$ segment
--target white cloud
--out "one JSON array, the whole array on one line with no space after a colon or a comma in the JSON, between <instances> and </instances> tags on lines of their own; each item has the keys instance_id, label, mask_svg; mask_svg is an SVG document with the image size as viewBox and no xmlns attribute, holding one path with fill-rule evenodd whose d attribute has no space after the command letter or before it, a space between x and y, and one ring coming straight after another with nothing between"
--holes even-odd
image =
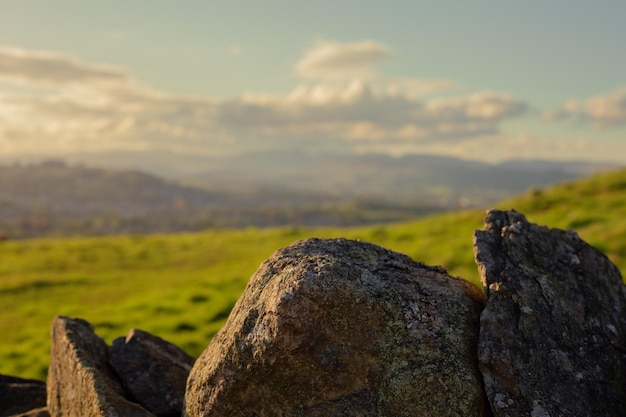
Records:
<instances>
[{"instance_id":1,"label":"white cloud","mask_svg":"<svg viewBox=\"0 0 626 417\"><path fill-rule=\"evenodd\" d=\"M492 92L483 92L464 97L433 100L427 103L427 107L432 114L437 114L439 117L452 120L463 120L486 121L497 122L509 117L520 115L526 111L527 106L522 102L513 98L509 95Z\"/></svg>"},{"instance_id":2,"label":"white cloud","mask_svg":"<svg viewBox=\"0 0 626 417\"><path fill-rule=\"evenodd\" d=\"M584 104L584 114L602 127L613 127L619 125L626 124L626 87L621 87L607 94L589 98Z\"/></svg>"},{"instance_id":3,"label":"white cloud","mask_svg":"<svg viewBox=\"0 0 626 417\"><path fill-rule=\"evenodd\" d=\"M365 41L350 43L344 43L320 40L315 43L296 64L295 68L298 75L306 78L319 79L339 79L362 78L372 76L370 67L391 56L391 49L386 45L372 41Z\"/></svg>"},{"instance_id":4,"label":"white cloud","mask_svg":"<svg viewBox=\"0 0 626 417\"><path fill-rule=\"evenodd\" d=\"M42 95L27 89L27 94L3 93L0 84L0 148L3 153L35 152L54 153L116 149L159 149L211 153L224 153L291 146L349 150L382 149L391 152L431 143L449 144L498 134L501 122L523 114L527 108L526 104L508 95L490 92L478 93L463 97L432 99L419 98L425 94L454 87L452 82L377 77L346 80L337 78L298 85L286 94L247 93L229 100L173 95L141 85L122 69L85 63L73 57L60 54L0 48L0 77L23 83L26 87L43 85L51 90ZM389 49L373 42L349 44L324 43L327 51L315 60L308 56L308 69L337 74L350 68L364 70L389 54ZM348 51L348 57L334 57L332 52Z\"/></svg>"},{"instance_id":5,"label":"white cloud","mask_svg":"<svg viewBox=\"0 0 626 417\"><path fill-rule=\"evenodd\" d=\"M87 86L91 87L116 85L128 82L129 78L124 70L110 66L87 64L67 55L48 52L26 50L15 48L0 47L0 78L16 82L49 86Z\"/></svg>"},{"instance_id":6,"label":"white cloud","mask_svg":"<svg viewBox=\"0 0 626 417\"><path fill-rule=\"evenodd\" d=\"M626 125L626 86L619 87L608 93L592 97L583 101L575 100L568 100L561 109L547 111L542 114L545 120L559 120L569 117L573 117L581 121L589 121L594 123L597 127L604 128L611 128Z\"/></svg>"},{"instance_id":7,"label":"white cloud","mask_svg":"<svg viewBox=\"0 0 626 417\"><path fill-rule=\"evenodd\" d=\"M344 85L301 85L285 96L271 95L247 95L219 106L219 123L234 127L253 129L260 132L298 136L318 135L326 138L370 141L374 140L399 139L411 141L458 140L471 136L496 132L500 121L523 114L527 105L509 96L495 93L481 93L466 97L443 99L432 101L419 101L407 95L377 90L365 81L354 81Z\"/></svg>"},{"instance_id":8,"label":"white cloud","mask_svg":"<svg viewBox=\"0 0 626 417\"><path fill-rule=\"evenodd\" d=\"M378 76L373 80L380 88L384 88L390 93L403 93L410 97L415 98L431 94L442 91L454 90L460 87L458 83L450 80L427 80L407 78L398 78L382 77Z\"/></svg>"},{"instance_id":9,"label":"white cloud","mask_svg":"<svg viewBox=\"0 0 626 417\"><path fill-rule=\"evenodd\" d=\"M384 44L372 41L366 41L347 43L320 40L313 45L295 65L296 74L301 78L320 81L329 84L345 83L356 80L364 81L377 89L383 89L390 93L404 94L414 98L441 91L457 89L459 87L458 83L448 80L437 79L433 80L418 79L407 77L389 77L378 74L374 69L375 65L392 57L391 48Z\"/></svg>"}]
</instances>

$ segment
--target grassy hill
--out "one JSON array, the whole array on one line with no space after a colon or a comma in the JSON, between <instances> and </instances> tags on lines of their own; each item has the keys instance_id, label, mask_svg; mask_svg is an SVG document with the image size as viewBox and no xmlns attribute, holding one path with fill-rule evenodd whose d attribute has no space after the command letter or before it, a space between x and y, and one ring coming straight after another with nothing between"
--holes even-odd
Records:
<instances>
[{"instance_id":1,"label":"grassy hill","mask_svg":"<svg viewBox=\"0 0 626 417\"><path fill-rule=\"evenodd\" d=\"M451 274L461 276L479 286L478 275L473 261L472 242L473 230L482 228L484 209L422 218L417 221L379 226L342 229L332 228L318 229L288 228L230 231L210 231L175 235L123 236L91 238L41 239L0 242L0 303L3 307L0 316L0 373L43 379L47 369L49 346L49 326L53 317L58 314L86 318L108 342L135 327L151 332L177 344L193 355L199 355L223 323L252 273L276 249L307 237L345 237L365 240L405 253L419 261L446 267ZM540 190L533 190L522 196L497 205L502 209L514 208L525 213L530 221L554 227L575 229L581 237L607 254L622 271L626 270L626 170Z\"/></svg>"},{"instance_id":2,"label":"grassy hill","mask_svg":"<svg viewBox=\"0 0 626 417\"><path fill-rule=\"evenodd\" d=\"M276 227L288 224L350 226L405 220L442 211L448 207L430 198L415 198L411 201L401 201L399 197L384 199L366 195L357 196L346 193L315 191L304 186L295 189L269 184L262 187L252 183L237 188L229 178L216 177L210 186L209 180L199 181L197 186L165 179L149 174L134 170L119 171L69 164L59 161L49 161L37 164L0 165L0 235L11 239L22 238L163 233L175 233L204 230L214 228ZM556 174L532 177L544 184L568 174L557 170ZM481 190L467 190L477 194ZM348 177L343 172L338 177Z\"/></svg>"}]
</instances>

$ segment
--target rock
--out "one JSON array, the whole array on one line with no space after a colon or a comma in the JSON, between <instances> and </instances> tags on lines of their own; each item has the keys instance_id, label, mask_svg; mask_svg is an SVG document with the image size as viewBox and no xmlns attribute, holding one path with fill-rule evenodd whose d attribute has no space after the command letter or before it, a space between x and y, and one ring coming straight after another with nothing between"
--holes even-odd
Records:
<instances>
[{"instance_id":1,"label":"rock","mask_svg":"<svg viewBox=\"0 0 626 417\"><path fill-rule=\"evenodd\" d=\"M46 407L41 407L43 408L39 408L35 409L22 413L11 416L12 417L50 417L50 415Z\"/></svg>"},{"instance_id":2,"label":"rock","mask_svg":"<svg viewBox=\"0 0 626 417\"><path fill-rule=\"evenodd\" d=\"M479 290L463 280L451 277L441 268L416 263L406 256L366 243L341 239L326 240L310 239L278 251L254 274L223 328L215 337L193 367L187 385L185 416L269 416L395 416L482 416L486 406L476 359L476 348L479 316L484 300Z\"/></svg>"},{"instance_id":3,"label":"rock","mask_svg":"<svg viewBox=\"0 0 626 417\"><path fill-rule=\"evenodd\" d=\"M126 337L120 337L113 342L109 361L123 383L135 400L145 408L158 416L181 415L187 377L194 363L195 359L184 352L176 346L160 338L138 329L132 329Z\"/></svg>"},{"instance_id":4,"label":"rock","mask_svg":"<svg viewBox=\"0 0 626 417\"><path fill-rule=\"evenodd\" d=\"M130 417L155 417L140 406L127 400L122 386L115 376L108 363L108 348L103 340L93 332L93 328L87 321L59 316L53 320L51 334L51 358L47 382L48 391L47 396L48 411L52 417L70 416L75 417L96 416L109 417L119 416Z\"/></svg>"},{"instance_id":5,"label":"rock","mask_svg":"<svg viewBox=\"0 0 626 417\"><path fill-rule=\"evenodd\" d=\"M0 417L4 417L29 411L36 408L44 407L46 404L46 386L44 382L40 381L19 378L10 376L0 375Z\"/></svg>"},{"instance_id":6,"label":"rock","mask_svg":"<svg viewBox=\"0 0 626 417\"><path fill-rule=\"evenodd\" d=\"M495 417L626 416L626 291L619 271L606 257L580 239L575 232L542 227L529 223L523 215L514 211L504 212L494 210L489 212L485 222L485 231L476 231L474 242L475 255L487 297L487 304L481 315L481 326L478 351L481 371L484 377L485 389Z\"/></svg>"}]
</instances>

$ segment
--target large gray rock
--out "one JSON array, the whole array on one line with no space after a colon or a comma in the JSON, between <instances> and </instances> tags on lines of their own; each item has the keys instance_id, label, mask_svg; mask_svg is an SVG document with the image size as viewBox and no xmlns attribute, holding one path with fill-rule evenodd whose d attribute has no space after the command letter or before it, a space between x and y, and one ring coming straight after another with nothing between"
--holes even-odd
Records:
<instances>
[{"instance_id":1,"label":"large gray rock","mask_svg":"<svg viewBox=\"0 0 626 417\"><path fill-rule=\"evenodd\" d=\"M46 405L46 386L44 382L40 381L19 378L10 376L0 375L0 417L4 417L29 411Z\"/></svg>"},{"instance_id":2,"label":"large gray rock","mask_svg":"<svg viewBox=\"0 0 626 417\"><path fill-rule=\"evenodd\" d=\"M195 364L188 379L185 416L258 416L290 416L425 416L482 416L486 407L476 357L479 314L484 302L481 292L461 279L450 277L443 269L416 263L406 256L366 243L341 239L330 240L310 239L278 251L258 269L234 308L227 322Z\"/></svg>"},{"instance_id":3,"label":"large gray rock","mask_svg":"<svg viewBox=\"0 0 626 417\"><path fill-rule=\"evenodd\" d=\"M145 408L158 416L181 415L187 377L194 363L195 359L176 346L158 337L144 331L133 328L126 337L120 337L114 341L110 354L110 363L124 385L135 400Z\"/></svg>"},{"instance_id":4,"label":"large gray rock","mask_svg":"<svg viewBox=\"0 0 626 417\"><path fill-rule=\"evenodd\" d=\"M484 230L475 233L475 255L487 297L487 304L481 315L481 326L478 354L487 394L495 417L626 416L626 291L619 271L606 257L580 239L575 232L541 227L529 223L522 214L513 211L505 212L493 210L488 213Z\"/></svg>"},{"instance_id":5,"label":"large gray rock","mask_svg":"<svg viewBox=\"0 0 626 417\"><path fill-rule=\"evenodd\" d=\"M52 417L151 417L155 416L140 406L126 399L124 389L115 376L108 363L108 348L103 340L95 334L91 325L82 319L75 319L59 316L53 320L51 332L51 357L47 382L47 397L48 411Z\"/></svg>"}]
</instances>

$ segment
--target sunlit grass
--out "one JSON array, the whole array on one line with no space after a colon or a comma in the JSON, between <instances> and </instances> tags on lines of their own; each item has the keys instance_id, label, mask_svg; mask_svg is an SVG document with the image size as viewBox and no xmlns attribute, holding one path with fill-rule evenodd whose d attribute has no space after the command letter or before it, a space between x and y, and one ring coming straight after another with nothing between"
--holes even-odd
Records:
<instances>
[{"instance_id":1,"label":"sunlit grass","mask_svg":"<svg viewBox=\"0 0 626 417\"><path fill-rule=\"evenodd\" d=\"M133 327L141 328L175 343L193 355L199 355L222 325L253 272L275 250L307 237L344 237L371 242L408 255L414 259L432 265L443 265L453 275L460 276L480 286L473 259L472 240L473 230L482 228L484 209L464 212L433 216L410 222L378 226L344 229L319 229L291 228L205 232L174 235L134 236L8 241L0 243L0 335L0 373L41 379L45 378L49 355L49 326L55 314L82 317L93 324L97 333L110 343ZM575 229L581 237L607 254L622 271L626 268L626 170L540 191L532 191L522 197L498 204L501 209L515 208L526 214L530 221L555 227Z\"/></svg>"}]
</instances>

